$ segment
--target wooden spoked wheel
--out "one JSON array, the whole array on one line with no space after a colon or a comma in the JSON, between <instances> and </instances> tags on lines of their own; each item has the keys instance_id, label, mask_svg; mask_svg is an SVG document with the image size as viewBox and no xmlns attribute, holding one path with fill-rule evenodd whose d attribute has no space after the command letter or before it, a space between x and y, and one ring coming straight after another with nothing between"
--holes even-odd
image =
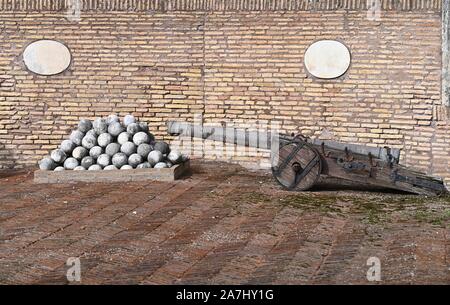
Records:
<instances>
[{"instance_id":1,"label":"wooden spoked wheel","mask_svg":"<svg viewBox=\"0 0 450 305\"><path fill-rule=\"evenodd\" d=\"M322 168L322 163L319 152L309 144L302 141L291 142L281 146L278 152L272 155L272 173L275 179L285 188L289 190L308 190L314 185L320 176Z\"/></svg>"}]
</instances>

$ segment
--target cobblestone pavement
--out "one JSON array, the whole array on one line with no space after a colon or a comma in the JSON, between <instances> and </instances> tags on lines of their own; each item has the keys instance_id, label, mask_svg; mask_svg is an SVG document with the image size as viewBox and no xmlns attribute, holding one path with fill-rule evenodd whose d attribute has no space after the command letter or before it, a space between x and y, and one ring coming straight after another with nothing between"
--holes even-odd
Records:
<instances>
[{"instance_id":1,"label":"cobblestone pavement","mask_svg":"<svg viewBox=\"0 0 450 305\"><path fill-rule=\"evenodd\" d=\"M175 283L196 284L306 284L367 284L368 257L379 257L381 264L381 283L417 283L450 284L450 198L431 198L397 193L356 191L324 185L312 192L296 193L281 190L268 173L250 172L239 166L222 163L202 163L192 162L192 176L173 183L152 182L39 185L33 183L31 172L0 173L0 283L35 283L39 284L68 283L66 262L69 257L81 258L81 284L134 284L138 283L159 284Z\"/></svg>"}]
</instances>

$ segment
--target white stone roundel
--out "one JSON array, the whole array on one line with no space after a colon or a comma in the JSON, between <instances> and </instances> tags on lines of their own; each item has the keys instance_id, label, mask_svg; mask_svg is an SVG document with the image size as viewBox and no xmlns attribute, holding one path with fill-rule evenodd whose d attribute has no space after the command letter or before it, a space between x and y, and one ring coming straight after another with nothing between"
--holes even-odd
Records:
<instances>
[{"instance_id":1,"label":"white stone roundel","mask_svg":"<svg viewBox=\"0 0 450 305\"><path fill-rule=\"evenodd\" d=\"M69 49L63 44L57 41L51 40L40 40L32 43L27 46L23 54L23 59L26 66L29 70L37 74L44 75L53 75L58 74L64 71L69 67L71 60L71 55Z\"/></svg>"},{"instance_id":2,"label":"white stone roundel","mask_svg":"<svg viewBox=\"0 0 450 305\"><path fill-rule=\"evenodd\" d=\"M305 53L304 62L307 70L314 76L318 78L327 79L337 78L345 73L349 67L350 63L350 53L347 47L340 42L332 40L322 40L311 44Z\"/></svg>"}]
</instances>

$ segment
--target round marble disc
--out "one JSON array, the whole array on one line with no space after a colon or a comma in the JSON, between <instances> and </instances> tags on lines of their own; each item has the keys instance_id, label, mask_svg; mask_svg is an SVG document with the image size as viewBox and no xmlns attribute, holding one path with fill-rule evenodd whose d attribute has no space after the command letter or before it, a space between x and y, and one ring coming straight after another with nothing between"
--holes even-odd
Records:
<instances>
[{"instance_id":1,"label":"round marble disc","mask_svg":"<svg viewBox=\"0 0 450 305\"><path fill-rule=\"evenodd\" d=\"M63 44L57 41L51 40L40 40L32 43L27 46L23 54L23 59L26 66L32 72L42 75L53 75L58 74L64 71L69 67L71 60L71 55L69 49Z\"/></svg>"},{"instance_id":2,"label":"round marble disc","mask_svg":"<svg viewBox=\"0 0 450 305\"><path fill-rule=\"evenodd\" d=\"M347 47L340 42L332 40L322 40L311 44L305 52L304 61L306 69L314 76L318 78L327 79L337 78L345 73L349 67L351 58L350 57L350 53Z\"/></svg>"}]
</instances>

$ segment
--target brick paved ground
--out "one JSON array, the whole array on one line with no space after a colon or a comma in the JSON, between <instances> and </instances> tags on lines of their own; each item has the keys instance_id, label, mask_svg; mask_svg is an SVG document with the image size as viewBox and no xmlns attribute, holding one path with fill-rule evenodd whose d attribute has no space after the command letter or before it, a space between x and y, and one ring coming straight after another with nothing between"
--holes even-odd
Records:
<instances>
[{"instance_id":1,"label":"brick paved ground","mask_svg":"<svg viewBox=\"0 0 450 305\"><path fill-rule=\"evenodd\" d=\"M420 197L411 195L364 191L338 190L329 185L309 193L292 193L280 190L268 174L250 172L236 165L193 162L193 176L173 183L82 184L39 185L32 183L32 173L0 174L0 283L67 283L65 263L68 257L81 257L82 284L112 283L216 283L220 284L259 283L293 284L314 283L366 283L367 259L372 256L380 257L382 267L382 283L450 283L450 199Z\"/></svg>"}]
</instances>

